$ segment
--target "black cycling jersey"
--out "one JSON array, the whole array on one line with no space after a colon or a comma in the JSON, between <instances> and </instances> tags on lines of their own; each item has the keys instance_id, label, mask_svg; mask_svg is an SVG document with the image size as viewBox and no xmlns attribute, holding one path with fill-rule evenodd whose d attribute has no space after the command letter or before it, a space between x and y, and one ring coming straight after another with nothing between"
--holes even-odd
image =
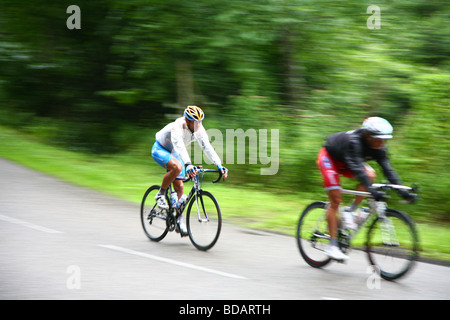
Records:
<instances>
[{"instance_id":1,"label":"black cycling jersey","mask_svg":"<svg viewBox=\"0 0 450 320\"><path fill-rule=\"evenodd\" d=\"M353 172L354 176L362 182L366 187L370 187L371 184L369 179L365 172L363 164L365 161L374 160L380 165L386 178L393 184L401 184L401 181L391 165L388 157L386 148L380 149L371 149L365 140L363 128L345 132L339 132L331 135L326 138L325 147L331 157L346 164L349 169Z\"/></svg>"}]
</instances>

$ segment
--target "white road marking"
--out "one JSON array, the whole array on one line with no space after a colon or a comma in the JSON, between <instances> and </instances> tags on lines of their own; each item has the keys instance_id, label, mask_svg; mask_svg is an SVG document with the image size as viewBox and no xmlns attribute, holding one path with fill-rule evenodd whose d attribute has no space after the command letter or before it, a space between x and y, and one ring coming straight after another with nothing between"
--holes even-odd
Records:
<instances>
[{"instance_id":1,"label":"white road marking","mask_svg":"<svg viewBox=\"0 0 450 320\"><path fill-rule=\"evenodd\" d=\"M199 266L170 259L149 254L120 247L112 245L100 245L98 246L110 249L134 255L150 259L175 265L184 267L196 270L210 273L226 277L237 279L249 279L238 275L227 273L220 271Z\"/></svg>"},{"instance_id":2,"label":"white road marking","mask_svg":"<svg viewBox=\"0 0 450 320\"><path fill-rule=\"evenodd\" d=\"M0 220L1 220L16 224L33 229L48 233L54 234L63 233L63 232L52 229L37 225L34 224L23 220L18 219L3 215L0 214Z\"/></svg>"}]
</instances>

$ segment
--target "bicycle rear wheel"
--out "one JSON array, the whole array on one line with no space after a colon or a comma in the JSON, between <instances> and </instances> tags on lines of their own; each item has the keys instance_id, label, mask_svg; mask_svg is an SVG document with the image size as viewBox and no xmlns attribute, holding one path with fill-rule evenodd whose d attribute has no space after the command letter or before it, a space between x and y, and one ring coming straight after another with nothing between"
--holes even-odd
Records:
<instances>
[{"instance_id":1,"label":"bicycle rear wheel","mask_svg":"<svg viewBox=\"0 0 450 320\"><path fill-rule=\"evenodd\" d=\"M143 198L141 205L141 222L145 233L150 240L157 242L161 240L167 235L168 231L168 226L166 222L167 210L162 210L156 205L155 197L161 187L154 185L147 190ZM166 199L168 202L170 200Z\"/></svg>"},{"instance_id":2,"label":"bicycle rear wheel","mask_svg":"<svg viewBox=\"0 0 450 320\"><path fill-rule=\"evenodd\" d=\"M320 268L328 264L332 260L325 254L325 250L329 243L329 235L328 226L326 218L326 208L327 204L324 202L314 202L305 209L300 217L297 229L297 243L302 257L309 265L316 268Z\"/></svg>"},{"instance_id":3,"label":"bicycle rear wheel","mask_svg":"<svg viewBox=\"0 0 450 320\"><path fill-rule=\"evenodd\" d=\"M217 201L213 195L206 191L200 190L197 194L197 196L193 196L189 204L186 215L187 225L190 240L197 249L205 251L213 247L219 238L222 222L220 208Z\"/></svg>"},{"instance_id":4,"label":"bicycle rear wheel","mask_svg":"<svg viewBox=\"0 0 450 320\"><path fill-rule=\"evenodd\" d=\"M366 249L370 263L379 272L381 277L387 280L395 280L405 275L413 266L418 256L418 239L414 224L409 216L403 212L392 209L386 209L386 218L379 218L375 219L369 228L367 235Z\"/></svg>"}]
</instances>

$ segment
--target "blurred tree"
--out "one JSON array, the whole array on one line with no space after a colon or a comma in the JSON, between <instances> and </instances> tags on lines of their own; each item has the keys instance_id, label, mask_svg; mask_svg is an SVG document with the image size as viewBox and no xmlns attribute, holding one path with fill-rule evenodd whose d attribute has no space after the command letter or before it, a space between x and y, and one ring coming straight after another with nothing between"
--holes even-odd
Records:
<instances>
[{"instance_id":1,"label":"blurred tree","mask_svg":"<svg viewBox=\"0 0 450 320\"><path fill-rule=\"evenodd\" d=\"M277 187L295 184L303 188L321 188L314 163L317 151L326 136L335 131L358 127L365 116L376 115L386 117L404 134L404 156L430 162L429 155L434 157L433 163L445 163L449 157L441 152L433 152L434 145L427 142L442 140L448 125L436 124L448 111L447 81L449 70L449 7L447 1L404 0L376 2L381 9L381 28L372 30L367 28L367 8L372 1L290 0L229 1L213 0L181 1L177 0L80 0L75 3L81 8L81 29L69 30L66 26L68 1L50 0L43 4L35 0L2 0L0 6L0 122L41 134L51 141L69 147L101 153L124 151L140 138L141 128L159 128L189 103L200 103L216 128L280 128L280 174L270 179L270 184ZM256 170L247 166L236 166L241 181L262 181ZM405 130L420 116L427 120L408 136ZM441 165L428 167L433 174L443 169ZM424 173L412 176L416 180L427 179ZM52 124L54 129L41 129L44 125ZM427 155L416 150L427 147ZM427 126L439 128L428 132Z\"/></svg>"}]
</instances>

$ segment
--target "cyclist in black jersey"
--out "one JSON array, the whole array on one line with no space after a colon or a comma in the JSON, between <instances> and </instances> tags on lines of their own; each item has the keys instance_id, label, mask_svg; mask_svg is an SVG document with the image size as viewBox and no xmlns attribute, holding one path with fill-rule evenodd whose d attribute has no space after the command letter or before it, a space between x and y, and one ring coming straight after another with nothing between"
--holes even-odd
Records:
<instances>
[{"instance_id":1,"label":"cyclist in black jersey","mask_svg":"<svg viewBox=\"0 0 450 320\"><path fill-rule=\"evenodd\" d=\"M375 160L381 167L386 178L393 184L401 184L400 180L390 163L387 153L384 140L374 137L367 133L367 129L359 129L346 132L338 132L327 137L325 147L331 157L336 160L345 164L359 181L369 190L372 182L364 169L364 162L371 160ZM377 195L373 193L374 197Z\"/></svg>"},{"instance_id":2,"label":"cyclist in black jersey","mask_svg":"<svg viewBox=\"0 0 450 320\"><path fill-rule=\"evenodd\" d=\"M331 257L338 260L345 260L349 258L339 250L337 243L337 237L338 219L337 214L341 201L342 203L341 192L342 188L339 181L339 175L357 179L361 182L358 186L356 190L370 192L375 200L381 200L384 194L371 187L376 175L375 170L368 165L365 161L375 160L381 167L386 178L393 184L401 184L401 180L391 165L388 156L386 148L386 140L392 138L393 129L387 120L377 117L369 117L363 123L362 128L355 130L344 132L338 132L327 137L324 147L320 151L317 160L317 164L322 174L325 188L328 194L330 204L327 210L327 218L331 240L330 245L326 252ZM350 212L354 211L359 205L364 198L361 196L356 196L353 204L349 209ZM400 194L406 199L410 201L414 201L414 196L405 191L400 191ZM349 225L350 229L355 226Z\"/></svg>"}]
</instances>

